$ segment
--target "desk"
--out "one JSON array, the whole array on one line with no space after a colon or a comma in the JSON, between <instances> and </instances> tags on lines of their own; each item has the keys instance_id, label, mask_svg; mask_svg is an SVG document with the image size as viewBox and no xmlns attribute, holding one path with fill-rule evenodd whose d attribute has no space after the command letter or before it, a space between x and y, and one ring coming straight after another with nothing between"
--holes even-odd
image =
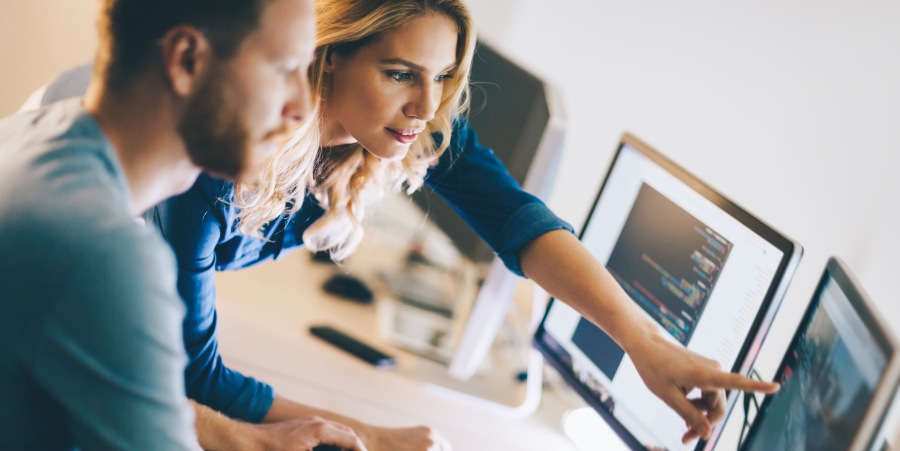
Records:
<instances>
[{"instance_id":1,"label":"desk","mask_svg":"<svg viewBox=\"0 0 900 451\"><path fill-rule=\"evenodd\" d=\"M333 266L313 263L306 251L298 251L276 262L269 262L247 270L217 274L219 337L224 360L231 367L271 384L280 395L381 426L408 426L426 424L436 428L449 440L457 451L502 450L535 450L574 451L574 445L563 435L560 420L567 407L553 391L545 390L540 407L535 415L523 420L504 418L428 390L425 384L399 372L381 371L310 335L307 328L312 324L329 323L397 356L400 369L416 364L419 357L392 347L379 334L374 305L362 305L333 298L321 292L321 284L334 270Z\"/></svg>"}]
</instances>

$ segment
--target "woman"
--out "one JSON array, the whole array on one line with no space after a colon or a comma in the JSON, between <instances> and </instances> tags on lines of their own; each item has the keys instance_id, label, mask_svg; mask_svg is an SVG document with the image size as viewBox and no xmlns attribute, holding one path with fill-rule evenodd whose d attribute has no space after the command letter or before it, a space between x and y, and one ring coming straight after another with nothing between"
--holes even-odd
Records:
<instances>
[{"instance_id":1,"label":"woman","mask_svg":"<svg viewBox=\"0 0 900 451\"><path fill-rule=\"evenodd\" d=\"M270 387L224 367L217 351L214 271L241 269L305 245L312 250L327 250L338 260L354 252L362 236L361 222L366 212L383 194L404 187L411 192L426 183L455 205L513 271L526 276L600 326L628 352L648 387L684 418L688 426L684 441L706 435L723 414L723 389L773 391L776 386L721 372L714 362L672 344L657 333L657 327L640 312L601 265L580 244L567 224L556 217L537 199L522 191L491 152L478 144L476 134L460 116L464 108L475 37L469 14L461 0L318 0L317 6L317 51L311 74L314 115L273 157L255 185L235 186L203 174L191 190L148 211L147 218L158 225L175 250L179 266L178 288L188 307L183 333L190 361L185 373L189 397L235 418L255 423L262 421L270 433L296 419L314 414L350 425L370 449L431 449L441 439L428 428L382 429L277 397ZM685 395L698 387L703 394L693 401Z\"/></svg>"}]
</instances>

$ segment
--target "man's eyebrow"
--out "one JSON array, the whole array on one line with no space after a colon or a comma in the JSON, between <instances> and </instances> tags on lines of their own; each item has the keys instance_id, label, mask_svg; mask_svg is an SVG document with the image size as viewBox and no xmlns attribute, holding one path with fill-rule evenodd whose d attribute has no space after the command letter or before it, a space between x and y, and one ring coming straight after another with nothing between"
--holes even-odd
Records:
<instances>
[{"instance_id":1,"label":"man's eyebrow","mask_svg":"<svg viewBox=\"0 0 900 451\"><path fill-rule=\"evenodd\" d=\"M382 59L380 64L397 64L406 66L411 69L418 72L426 72L424 67L407 60L400 58L389 58L387 59ZM456 67L456 63L452 63L445 68L442 72L446 72L451 70Z\"/></svg>"}]
</instances>

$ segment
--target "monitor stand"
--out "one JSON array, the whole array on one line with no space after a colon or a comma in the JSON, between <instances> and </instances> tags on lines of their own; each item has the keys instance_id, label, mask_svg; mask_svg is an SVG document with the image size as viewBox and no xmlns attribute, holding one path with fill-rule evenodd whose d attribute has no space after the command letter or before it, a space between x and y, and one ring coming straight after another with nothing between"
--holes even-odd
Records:
<instances>
[{"instance_id":1,"label":"monitor stand","mask_svg":"<svg viewBox=\"0 0 900 451\"><path fill-rule=\"evenodd\" d=\"M470 379L462 381L450 376L448 364L476 298L484 271L463 257L448 238L433 224L426 220L424 214L403 196L388 196L367 220L366 236L359 249L345 264L349 270L379 283L375 286L379 333L386 341L417 356L402 361L398 371L424 385L426 389L510 418L523 418L532 414L540 404L543 372L543 357L531 346L532 335L546 307L547 297L542 290L532 290L533 284L529 280L522 279L505 317L503 325L481 366ZM410 265L423 265L410 271ZM417 282L415 276L425 279ZM447 297L454 298L448 304ZM412 289L403 289L404 284Z\"/></svg>"},{"instance_id":2,"label":"monitor stand","mask_svg":"<svg viewBox=\"0 0 900 451\"><path fill-rule=\"evenodd\" d=\"M628 447L591 406L585 406L570 410L563 416L563 429L566 435L576 446L580 450L589 450L602 449L608 451L629 451Z\"/></svg>"},{"instance_id":3,"label":"monitor stand","mask_svg":"<svg viewBox=\"0 0 900 451\"><path fill-rule=\"evenodd\" d=\"M466 301L457 302L451 313L443 311L441 297L433 294L440 291L435 283L423 281L420 286L435 285L428 300L421 301L393 299L378 303L379 328L388 341L423 357L400 371L414 379L422 382L427 390L507 418L524 418L534 413L540 403L542 385L543 359L539 352L533 349L530 341L534 326L538 323L546 305L547 296L541 289L534 289L530 281L522 280L513 307L507 315L500 334L496 338L479 370L469 380L460 380L450 375L448 365L454 346L453 337L457 336L468 315ZM470 272L453 277L456 287L471 287L459 289L459 296L466 299L475 298L477 285L474 275ZM400 283L395 274L383 274L395 293ZM409 297L408 293L399 293L398 298ZM413 281L403 280L401 282L416 285Z\"/></svg>"}]
</instances>

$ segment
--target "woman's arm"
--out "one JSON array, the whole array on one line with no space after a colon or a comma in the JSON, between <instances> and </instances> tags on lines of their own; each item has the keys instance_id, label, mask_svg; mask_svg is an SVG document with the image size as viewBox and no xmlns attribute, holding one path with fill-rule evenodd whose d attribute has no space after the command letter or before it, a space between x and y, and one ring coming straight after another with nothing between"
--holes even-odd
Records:
<instances>
[{"instance_id":1,"label":"woman's arm","mask_svg":"<svg viewBox=\"0 0 900 451\"><path fill-rule=\"evenodd\" d=\"M684 419L689 427L682 440L686 443L698 437L708 438L712 425L724 416L724 390L759 391L769 393L777 390L778 384L761 382L723 371L718 363L674 344L660 335L659 328L640 311L602 264L595 259L569 231L556 230L546 233L533 240L522 249L520 256L523 272L553 296L564 301L607 333L627 352L648 388ZM686 395L696 388L701 390L702 396L694 401Z\"/></svg>"},{"instance_id":2,"label":"woman's arm","mask_svg":"<svg viewBox=\"0 0 900 451\"><path fill-rule=\"evenodd\" d=\"M516 274L522 274L519 264L521 247L547 231L561 229L572 230L570 225L553 214L540 199L524 191L492 151L480 143L476 132L465 118L455 121L450 146L441 157L438 165L429 170L425 180L427 185L447 201L479 236L486 241L509 269Z\"/></svg>"},{"instance_id":3,"label":"woman's arm","mask_svg":"<svg viewBox=\"0 0 900 451\"><path fill-rule=\"evenodd\" d=\"M557 217L539 200L523 191L492 152L479 143L475 132L464 119L454 125L451 146L438 165L429 172L426 182L456 209L481 237L487 241L510 270L533 279L549 293L566 302L610 335L630 356L649 389L686 420L690 428L683 438L687 441L710 434L711 425L724 415L724 389L737 389L767 392L776 389L777 385L752 381L735 374L722 372L717 363L674 344L662 336L655 324L645 317L601 264L581 244L571 232L571 227ZM702 397L691 401L686 395L694 388L701 388Z\"/></svg>"},{"instance_id":4,"label":"woman's arm","mask_svg":"<svg viewBox=\"0 0 900 451\"><path fill-rule=\"evenodd\" d=\"M215 273L218 268L229 265L251 253L259 253L260 246L248 240L235 239L231 223L234 219L234 209L220 199L229 200L232 184L201 174L195 184L186 192L161 203L144 215L149 225L155 225L174 252L177 264L177 288L186 308L186 314L182 325L184 345L188 355L188 363L184 374L188 397L230 417L255 423L262 420L271 404L274 395L271 387L230 369L223 364L218 348L216 308Z\"/></svg>"},{"instance_id":5,"label":"woman's arm","mask_svg":"<svg viewBox=\"0 0 900 451\"><path fill-rule=\"evenodd\" d=\"M440 437L428 427L396 428L379 428L330 412L276 397L270 386L224 366L218 350L216 311L215 271L220 269L235 270L266 260L300 245L300 236L305 225L317 218L321 211L306 203L300 212L289 218L282 218L269 224L265 230L268 242L241 235L236 229L236 210L219 199L232 199L231 185L202 174L196 184L187 192L159 205L147 215L148 221L156 224L175 252L178 263L178 288L188 309L183 328L189 363L185 373L188 396L196 402L198 438L205 449L266 449L267 444L299 443L320 438L319 433L341 423L354 430L370 450L424 451L439 449Z\"/></svg>"}]
</instances>

